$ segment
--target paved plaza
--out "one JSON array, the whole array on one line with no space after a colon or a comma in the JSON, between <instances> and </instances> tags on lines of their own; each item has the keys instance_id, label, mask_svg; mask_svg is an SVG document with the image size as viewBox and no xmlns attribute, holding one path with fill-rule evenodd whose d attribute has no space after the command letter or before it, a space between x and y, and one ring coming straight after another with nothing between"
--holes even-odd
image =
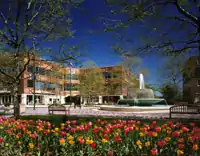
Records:
<instances>
[{"instance_id":1,"label":"paved plaza","mask_svg":"<svg viewBox=\"0 0 200 156\"><path fill-rule=\"evenodd\" d=\"M141 112L127 112L111 111L99 110L99 108L95 107L86 107L73 109L75 108L71 107L70 110L70 115L73 116L93 116L112 117L134 117L159 119L168 119L169 117L169 111L165 111ZM26 112L22 114L25 115L47 115L48 113L48 108L42 107L37 107L36 110L32 110L34 109L30 107L31 108L26 108ZM173 117L178 118L196 119L200 119L200 115L183 115L179 114L181 115L173 115ZM60 114L59 111L58 114Z\"/></svg>"}]
</instances>

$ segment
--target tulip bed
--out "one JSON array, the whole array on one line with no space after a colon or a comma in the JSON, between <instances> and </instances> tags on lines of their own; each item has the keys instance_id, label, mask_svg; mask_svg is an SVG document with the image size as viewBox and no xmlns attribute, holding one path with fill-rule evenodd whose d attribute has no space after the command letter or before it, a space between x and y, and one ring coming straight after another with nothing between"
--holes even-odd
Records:
<instances>
[{"instance_id":1,"label":"tulip bed","mask_svg":"<svg viewBox=\"0 0 200 156\"><path fill-rule=\"evenodd\" d=\"M194 121L186 125L180 122L173 123L171 120L161 125L154 121L149 124L143 123L141 121L131 120L106 120L98 119L94 122L80 122L75 120L63 122L60 126L56 126L47 121L37 120L38 121L28 120L15 120L14 118L0 117L0 155L12 156L15 155L34 155L73 156L122 156L120 155L129 156L155 155L166 156L173 156L180 155L191 156L189 155L199 156L200 154L199 146L200 142L200 127Z\"/></svg>"}]
</instances>

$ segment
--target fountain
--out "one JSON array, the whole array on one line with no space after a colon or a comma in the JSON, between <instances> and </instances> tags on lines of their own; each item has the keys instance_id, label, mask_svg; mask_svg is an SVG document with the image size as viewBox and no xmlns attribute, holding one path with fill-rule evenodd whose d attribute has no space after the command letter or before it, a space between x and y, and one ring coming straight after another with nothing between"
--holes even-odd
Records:
<instances>
[{"instance_id":1,"label":"fountain","mask_svg":"<svg viewBox=\"0 0 200 156\"><path fill-rule=\"evenodd\" d=\"M133 96L132 95L131 99L119 99L117 103L118 104L116 104L112 106L103 106L99 108L102 110L127 111L152 111L165 110L169 110L169 107L165 99L157 98L154 97L154 93L152 89L145 88L145 86L143 74L140 74L139 77L139 88L137 89L135 89Z\"/></svg>"}]
</instances>

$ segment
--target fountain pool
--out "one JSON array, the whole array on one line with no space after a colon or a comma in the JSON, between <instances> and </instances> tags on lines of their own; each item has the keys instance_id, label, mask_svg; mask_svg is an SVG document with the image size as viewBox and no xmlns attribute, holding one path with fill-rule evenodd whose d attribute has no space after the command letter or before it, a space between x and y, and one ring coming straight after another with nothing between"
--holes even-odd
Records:
<instances>
[{"instance_id":1,"label":"fountain pool","mask_svg":"<svg viewBox=\"0 0 200 156\"><path fill-rule=\"evenodd\" d=\"M134 112L155 111L153 112L164 111L169 111L170 106L167 103L165 99L155 98L154 97L154 93L152 89L147 89L145 88L143 74L140 74L139 76L139 80L140 84L139 89L136 89L136 97L135 97L131 99L119 99L117 103L117 104L109 106L108 105L104 105L100 107L100 110L115 111L121 111Z\"/></svg>"}]
</instances>

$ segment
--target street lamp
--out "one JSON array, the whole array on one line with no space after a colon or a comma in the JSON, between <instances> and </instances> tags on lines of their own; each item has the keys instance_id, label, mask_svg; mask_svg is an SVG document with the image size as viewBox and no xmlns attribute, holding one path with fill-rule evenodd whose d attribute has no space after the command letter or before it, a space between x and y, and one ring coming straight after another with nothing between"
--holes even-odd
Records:
<instances>
[{"instance_id":1,"label":"street lamp","mask_svg":"<svg viewBox=\"0 0 200 156\"><path fill-rule=\"evenodd\" d=\"M71 97L72 85L71 81L72 79L71 80L72 72L71 74L72 70L72 63L70 63L70 108L72 103Z\"/></svg>"},{"instance_id":2,"label":"street lamp","mask_svg":"<svg viewBox=\"0 0 200 156\"><path fill-rule=\"evenodd\" d=\"M33 103L34 105L33 110L35 110L36 99L35 96L36 98L35 93L36 88L35 90L36 75L36 67L35 62L36 56L35 58L36 53L35 44L35 38L33 38L33 43L34 55L33 53L34 57L34 61L33 74Z\"/></svg>"}]
</instances>

